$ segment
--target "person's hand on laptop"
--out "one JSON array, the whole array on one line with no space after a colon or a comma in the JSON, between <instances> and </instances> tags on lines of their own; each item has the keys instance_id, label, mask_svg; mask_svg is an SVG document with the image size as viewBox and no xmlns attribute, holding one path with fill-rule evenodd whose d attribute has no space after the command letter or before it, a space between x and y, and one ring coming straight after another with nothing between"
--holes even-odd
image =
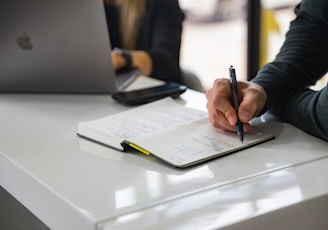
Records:
<instances>
[{"instance_id":1,"label":"person's hand on laptop","mask_svg":"<svg viewBox=\"0 0 328 230\"><path fill-rule=\"evenodd\" d=\"M152 70L152 60L150 56L147 52L143 51L128 51L124 50L114 49L111 53L112 58L113 66L115 70L119 70L123 69L126 70L135 69L139 69L142 75L149 76Z\"/></svg>"}]
</instances>

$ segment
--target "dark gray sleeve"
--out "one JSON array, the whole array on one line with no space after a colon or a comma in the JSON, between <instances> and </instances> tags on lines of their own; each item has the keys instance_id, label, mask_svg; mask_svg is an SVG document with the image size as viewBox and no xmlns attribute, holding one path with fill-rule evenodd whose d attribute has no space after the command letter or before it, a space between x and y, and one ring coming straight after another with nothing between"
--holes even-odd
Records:
<instances>
[{"instance_id":1,"label":"dark gray sleeve","mask_svg":"<svg viewBox=\"0 0 328 230\"><path fill-rule=\"evenodd\" d=\"M307 88L303 88L296 90L292 92L284 99L285 101L284 106L278 110L279 114L278 115L288 122L294 125L315 136L328 141L328 84L320 91L314 91Z\"/></svg>"},{"instance_id":2,"label":"dark gray sleeve","mask_svg":"<svg viewBox=\"0 0 328 230\"><path fill-rule=\"evenodd\" d=\"M324 0L319 0L315 1L309 0L303 0L301 4L295 10L297 16L295 20L291 23L289 31L287 32L285 41L279 53L273 62L268 64L261 69L256 77L252 81L262 85L268 94L268 98L267 109L280 103L285 96L293 90L302 87L306 87L313 84L327 72L328 68L328 17L324 18L316 18L317 15L321 15L321 10L325 12L325 15L328 15L328 1ZM311 5L320 5L320 7L314 7Z\"/></svg>"},{"instance_id":3,"label":"dark gray sleeve","mask_svg":"<svg viewBox=\"0 0 328 230\"><path fill-rule=\"evenodd\" d=\"M268 64L261 69L258 74L252 81L261 85L267 91L268 99L265 110L270 109L275 115L292 123L312 134L328 141L328 125L328 121L327 86L319 92L309 90L308 87L313 84L325 74L327 73L328 67L328 1L324 0L319 0L315 1L309 0L304 0L295 10L297 17L291 24L284 43L279 53L273 62Z\"/></svg>"}]
</instances>

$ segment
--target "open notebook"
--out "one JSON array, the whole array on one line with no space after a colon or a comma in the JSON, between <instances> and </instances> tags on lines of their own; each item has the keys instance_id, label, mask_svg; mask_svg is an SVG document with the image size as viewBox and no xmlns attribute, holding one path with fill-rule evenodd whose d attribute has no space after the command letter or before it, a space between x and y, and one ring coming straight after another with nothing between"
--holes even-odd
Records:
<instances>
[{"instance_id":1,"label":"open notebook","mask_svg":"<svg viewBox=\"0 0 328 230\"><path fill-rule=\"evenodd\" d=\"M124 151L132 148L148 155L152 155L176 167L182 168L194 165L221 156L273 139L273 135L257 131L255 127L245 134L244 143L241 143L236 133L226 132L212 127L208 120L206 112L183 106L169 97L164 99L140 106L124 112L95 120L83 122L79 122L77 134L82 137L107 146Z\"/></svg>"}]
</instances>

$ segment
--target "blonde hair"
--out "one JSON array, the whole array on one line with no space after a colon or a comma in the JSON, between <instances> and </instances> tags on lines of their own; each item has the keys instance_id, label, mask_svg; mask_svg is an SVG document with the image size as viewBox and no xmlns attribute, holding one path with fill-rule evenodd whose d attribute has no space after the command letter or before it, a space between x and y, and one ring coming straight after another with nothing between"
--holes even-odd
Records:
<instances>
[{"instance_id":1,"label":"blonde hair","mask_svg":"<svg viewBox=\"0 0 328 230\"><path fill-rule=\"evenodd\" d=\"M132 50L136 49L136 42L137 40L139 27L145 10L146 0L116 0L117 6L119 7L120 13L120 27L122 42L122 47L123 49Z\"/></svg>"}]
</instances>

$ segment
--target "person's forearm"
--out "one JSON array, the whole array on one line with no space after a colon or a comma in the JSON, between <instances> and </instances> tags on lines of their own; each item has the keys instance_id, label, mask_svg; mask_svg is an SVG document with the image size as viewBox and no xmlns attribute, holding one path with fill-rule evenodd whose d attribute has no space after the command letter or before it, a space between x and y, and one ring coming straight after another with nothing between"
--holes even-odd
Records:
<instances>
[{"instance_id":1,"label":"person's forearm","mask_svg":"<svg viewBox=\"0 0 328 230\"><path fill-rule=\"evenodd\" d=\"M302 14L292 23L283 46L276 58L272 63L268 64L261 69L256 77L252 81L262 86L266 90L268 97L268 103L266 108L270 108L273 106L279 105L285 96L293 90L313 84L327 71L328 55L328 48L327 44L328 36L327 26L323 28L321 23L315 21L309 16Z\"/></svg>"},{"instance_id":2,"label":"person's forearm","mask_svg":"<svg viewBox=\"0 0 328 230\"><path fill-rule=\"evenodd\" d=\"M306 88L300 89L290 93L284 100L283 108L278 110L279 114L276 114L284 120L294 125L315 136L328 141L328 101L328 85L320 91L314 91Z\"/></svg>"},{"instance_id":3,"label":"person's forearm","mask_svg":"<svg viewBox=\"0 0 328 230\"><path fill-rule=\"evenodd\" d=\"M152 71L152 67L153 63L151 57L147 52L143 51L130 51L131 57L131 67L135 69L139 69L140 70L142 75L149 76L151 76L150 75ZM114 69L117 70L124 68L126 64L126 59L120 54L119 54L115 51L111 53L112 57L113 65Z\"/></svg>"}]
</instances>

